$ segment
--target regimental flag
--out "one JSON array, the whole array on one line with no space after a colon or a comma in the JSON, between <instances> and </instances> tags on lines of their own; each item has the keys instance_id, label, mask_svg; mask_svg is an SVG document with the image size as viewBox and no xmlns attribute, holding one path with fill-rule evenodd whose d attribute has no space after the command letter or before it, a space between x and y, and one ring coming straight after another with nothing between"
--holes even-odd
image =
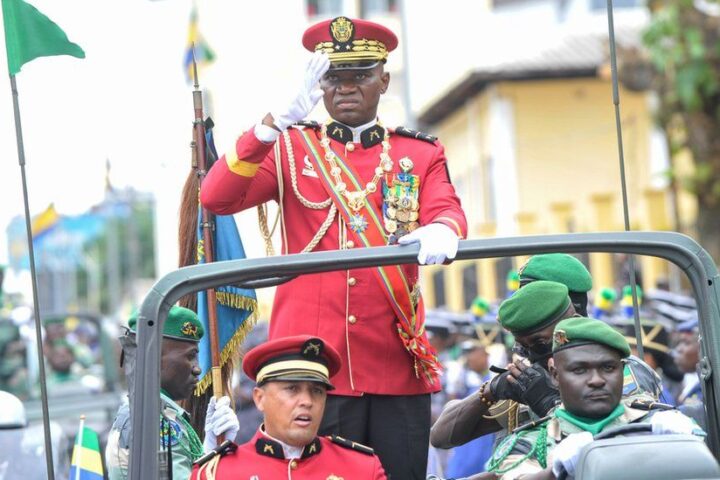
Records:
<instances>
[{"instance_id":1,"label":"regimental flag","mask_svg":"<svg viewBox=\"0 0 720 480\"><path fill-rule=\"evenodd\" d=\"M257 303L255 291L251 289L244 289L233 286L224 286L216 289L217 327L221 360L221 367L225 364L253 327L257 317ZM241 239L232 215L225 216L213 215L215 225L213 239L213 261L219 261L243 259L246 257ZM210 340L210 334L205 334L199 342L199 362L202 373L194 394L200 396L212 383L211 370L212 366ZM208 296L205 290L198 293L197 304L197 312L206 332L209 332ZM202 213L199 211L197 233L197 264L205 263L205 249L202 226ZM214 143L211 127L206 130L206 150L208 158L207 170L218 158Z\"/></svg>"},{"instance_id":2,"label":"regimental flag","mask_svg":"<svg viewBox=\"0 0 720 480\"><path fill-rule=\"evenodd\" d=\"M184 60L184 66L186 77L188 84L193 84L193 48L194 50L195 61L198 68L208 65L214 61L215 57L214 53L200 33L199 34L197 8L193 5L190 19L185 57Z\"/></svg>"},{"instance_id":3,"label":"regimental flag","mask_svg":"<svg viewBox=\"0 0 720 480\"><path fill-rule=\"evenodd\" d=\"M103 480L103 470L98 436L96 432L89 428L84 426L84 417L82 417L73 450L70 471L69 480Z\"/></svg>"},{"instance_id":4,"label":"regimental flag","mask_svg":"<svg viewBox=\"0 0 720 480\"><path fill-rule=\"evenodd\" d=\"M31 5L21 0L2 0L2 4L9 75L16 75L24 64L36 58L44 56L68 55L84 59L85 53L81 47L74 43L69 41L66 34L60 27Z\"/></svg>"},{"instance_id":5,"label":"regimental flag","mask_svg":"<svg viewBox=\"0 0 720 480\"><path fill-rule=\"evenodd\" d=\"M33 241L37 241L55 228L59 223L60 217L55 208L54 204L50 204L43 212L33 217L31 227Z\"/></svg>"}]
</instances>

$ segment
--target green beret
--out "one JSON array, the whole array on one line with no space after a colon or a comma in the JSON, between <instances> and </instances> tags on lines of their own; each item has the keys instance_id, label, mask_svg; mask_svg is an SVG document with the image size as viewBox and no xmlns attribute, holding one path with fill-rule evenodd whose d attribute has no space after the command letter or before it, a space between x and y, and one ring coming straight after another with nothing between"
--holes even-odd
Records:
<instances>
[{"instance_id":1,"label":"green beret","mask_svg":"<svg viewBox=\"0 0 720 480\"><path fill-rule=\"evenodd\" d=\"M623 335L611 326L601 321L584 317L573 317L561 321L556 325L553 335L553 352L576 346L591 344L598 344L607 346L620 352L623 358L628 357L631 353L630 347L627 341Z\"/></svg>"},{"instance_id":2,"label":"green beret","mask_svg":"<svg viewBox=\"0 0 720 480\"><path fill-rule=\"evenodd\" d=\"M526 335L542 329L550 325L560 319L563 313L567 310L571 303L568 293L568 288L561 283L548 281L536 281L518 290L501 304L498 311L498 320L503 327L516 335Z\"/></svg>"},{"instance_id":3,"label":"green beret","mask_svg":"<svg viewBox=\"0 0 720 480\"><path fill-rule=\"evenodd\" d=\"M591 290L592 286L592 278L586 267L576 258L570 255L561 253L554 253L550 254L533 255L519 270L521 286L537 280L547 280L561 283L567 286L570 292L587 292Z\"/></svg>"},{"instance_id":4,"label":"green beret","mask_svg":"<svg viewBox=\"0 0 720 480\"><path fill-rule=\"evenodd\" d=\"M163 336L179 340L197 342L204 336L204 328L196 313L189 309L177 306L172 306L169 312L163 328ZM128 322L128 325L131 331L135 332L139 311L135 311L131 316Z\"/></svg>"}]
</instances>

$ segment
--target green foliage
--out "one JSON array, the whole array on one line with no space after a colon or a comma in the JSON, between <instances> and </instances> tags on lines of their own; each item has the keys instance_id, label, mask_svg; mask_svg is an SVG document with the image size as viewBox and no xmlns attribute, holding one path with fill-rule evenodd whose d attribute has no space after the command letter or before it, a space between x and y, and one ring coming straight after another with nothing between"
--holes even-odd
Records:
<instances>
[{"instance_id":1,"label":"green foliage","mask_svg":"<svg viewBox=\"0 0 720 480\"><path fill-rule=\"evenodd\" d=\"M711 35L712 31L703 21L702 14L695 9L691 0L676 0L662 3L654 12L650 25L643 35L643 41L649 52L650 60L663 78L665 96L664 100L667 105L679 103L678 107L687 112L696 112L704 109L708 99L720 92L720 83L718 76L720 53L720 42L717 35Z\"/></svg>"}]
</instances>

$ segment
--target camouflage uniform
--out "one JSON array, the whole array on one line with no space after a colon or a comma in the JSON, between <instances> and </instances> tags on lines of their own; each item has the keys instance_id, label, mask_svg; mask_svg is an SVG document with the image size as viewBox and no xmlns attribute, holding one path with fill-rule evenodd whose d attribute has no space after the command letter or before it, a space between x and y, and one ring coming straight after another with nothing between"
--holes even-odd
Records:
<instances>
[{"instance_id":1,"label":"camouflage uniform","mask_svg":"<svg viewBox=\"0 0 720 480\"><path fill-rule=\"evenodd\" d=\"M187 412L165 394L161 393L161 407L163 414L161 420L160 454L161 474L159 478L167 478L162 472L167 468L167 457L168 431L170 435L170 447L172 458L172 478L176 480L184 480L190 477L193 462L202 452L202 443L195 432L183 418L187 421L188 417ZM131 420L128 403L124 403L120 408L110 431L105 452L105 459L109 480L125 480L128 476ZM199 444L200 451L196 452Z\"/></svg>"},{"instance_id":2,"label":"camouflage uniform","mask_svg":"<svg viewBox=\"0 0 720 480\"><path fill-rule=\"evenodd\" d=\"M583 430L564 419L554 416L548 421L529 429L522 429L509 435L499 444L490 460L490 465L501 475L500 480L512 480L524 475L538 472L551 465L553 461L552 450L558 443L570 434L579 433ZM646 409L630 408L631 399L624 399L620 402L625 408L623 414L613 420L605 426L606 429L632 423L636 423L648 421L652 412ZM546 436L546 449L543 453L541 436ZM650 406L650 401L645 404Z\"/></svg>"}]
</instances>

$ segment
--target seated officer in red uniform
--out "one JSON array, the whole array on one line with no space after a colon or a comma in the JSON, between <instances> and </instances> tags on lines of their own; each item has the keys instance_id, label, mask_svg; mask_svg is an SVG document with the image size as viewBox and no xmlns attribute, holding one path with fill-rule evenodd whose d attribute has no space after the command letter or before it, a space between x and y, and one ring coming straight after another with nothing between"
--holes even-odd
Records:
<instances>
[{"instance_id":1,"label":"seated officer in red uniform","mask_svg":"<svg viewBox=\"0 0 720 480\"><path fill-rule=\"evenodd\" d=\"M396 35L377 23L340 17L311 26L303 35L303 45L315 54L309 63L301 90L287 108L267 114L261 122L240 137L233 148L214 165L203 182L200 197L204 206L217 214L231 214L275 200L280 208L284 254L396 244L420 243L419 264L436 264L455 257L459 238L466 236L466 219L449 177L444 149L434 137L402 128L387 128L377 118L378 102L389 86L390 77L383 67L389 53L399 44ZM269 333L271 339L302 334L318 335L340 352L343 366L334 381L336 389L329 399L320 433L334 433L374 448L392 479L425 479L430 423L430 393L440 390L437 358L424 333L424 309L419 289L417 264L340 271L302 276L277 287ZM326 123L302 122L322 97L331 117Z\"/></svg>"},{"instance_id":2,"label":"seated officer in red uniform","mask_svg":"<svg viewBox=\"0 0 720 480\"><path fill-rule=\"evenodd\" d=\"M316 337L305 335L272 340L249 351L243 359L243 371L257 383L252 395L256 406L263 414L264 420L253 439L239 446L227 441L213 452L196 462L191 480L268 479L290 478L294 480L311 479L377 480L387 478L380 461L371 448L336 436L318 437L317 434L325 405L327 390L334 388L329 379L339 371L342 361L334 348Z\"/></svg>"}]
</instances>

